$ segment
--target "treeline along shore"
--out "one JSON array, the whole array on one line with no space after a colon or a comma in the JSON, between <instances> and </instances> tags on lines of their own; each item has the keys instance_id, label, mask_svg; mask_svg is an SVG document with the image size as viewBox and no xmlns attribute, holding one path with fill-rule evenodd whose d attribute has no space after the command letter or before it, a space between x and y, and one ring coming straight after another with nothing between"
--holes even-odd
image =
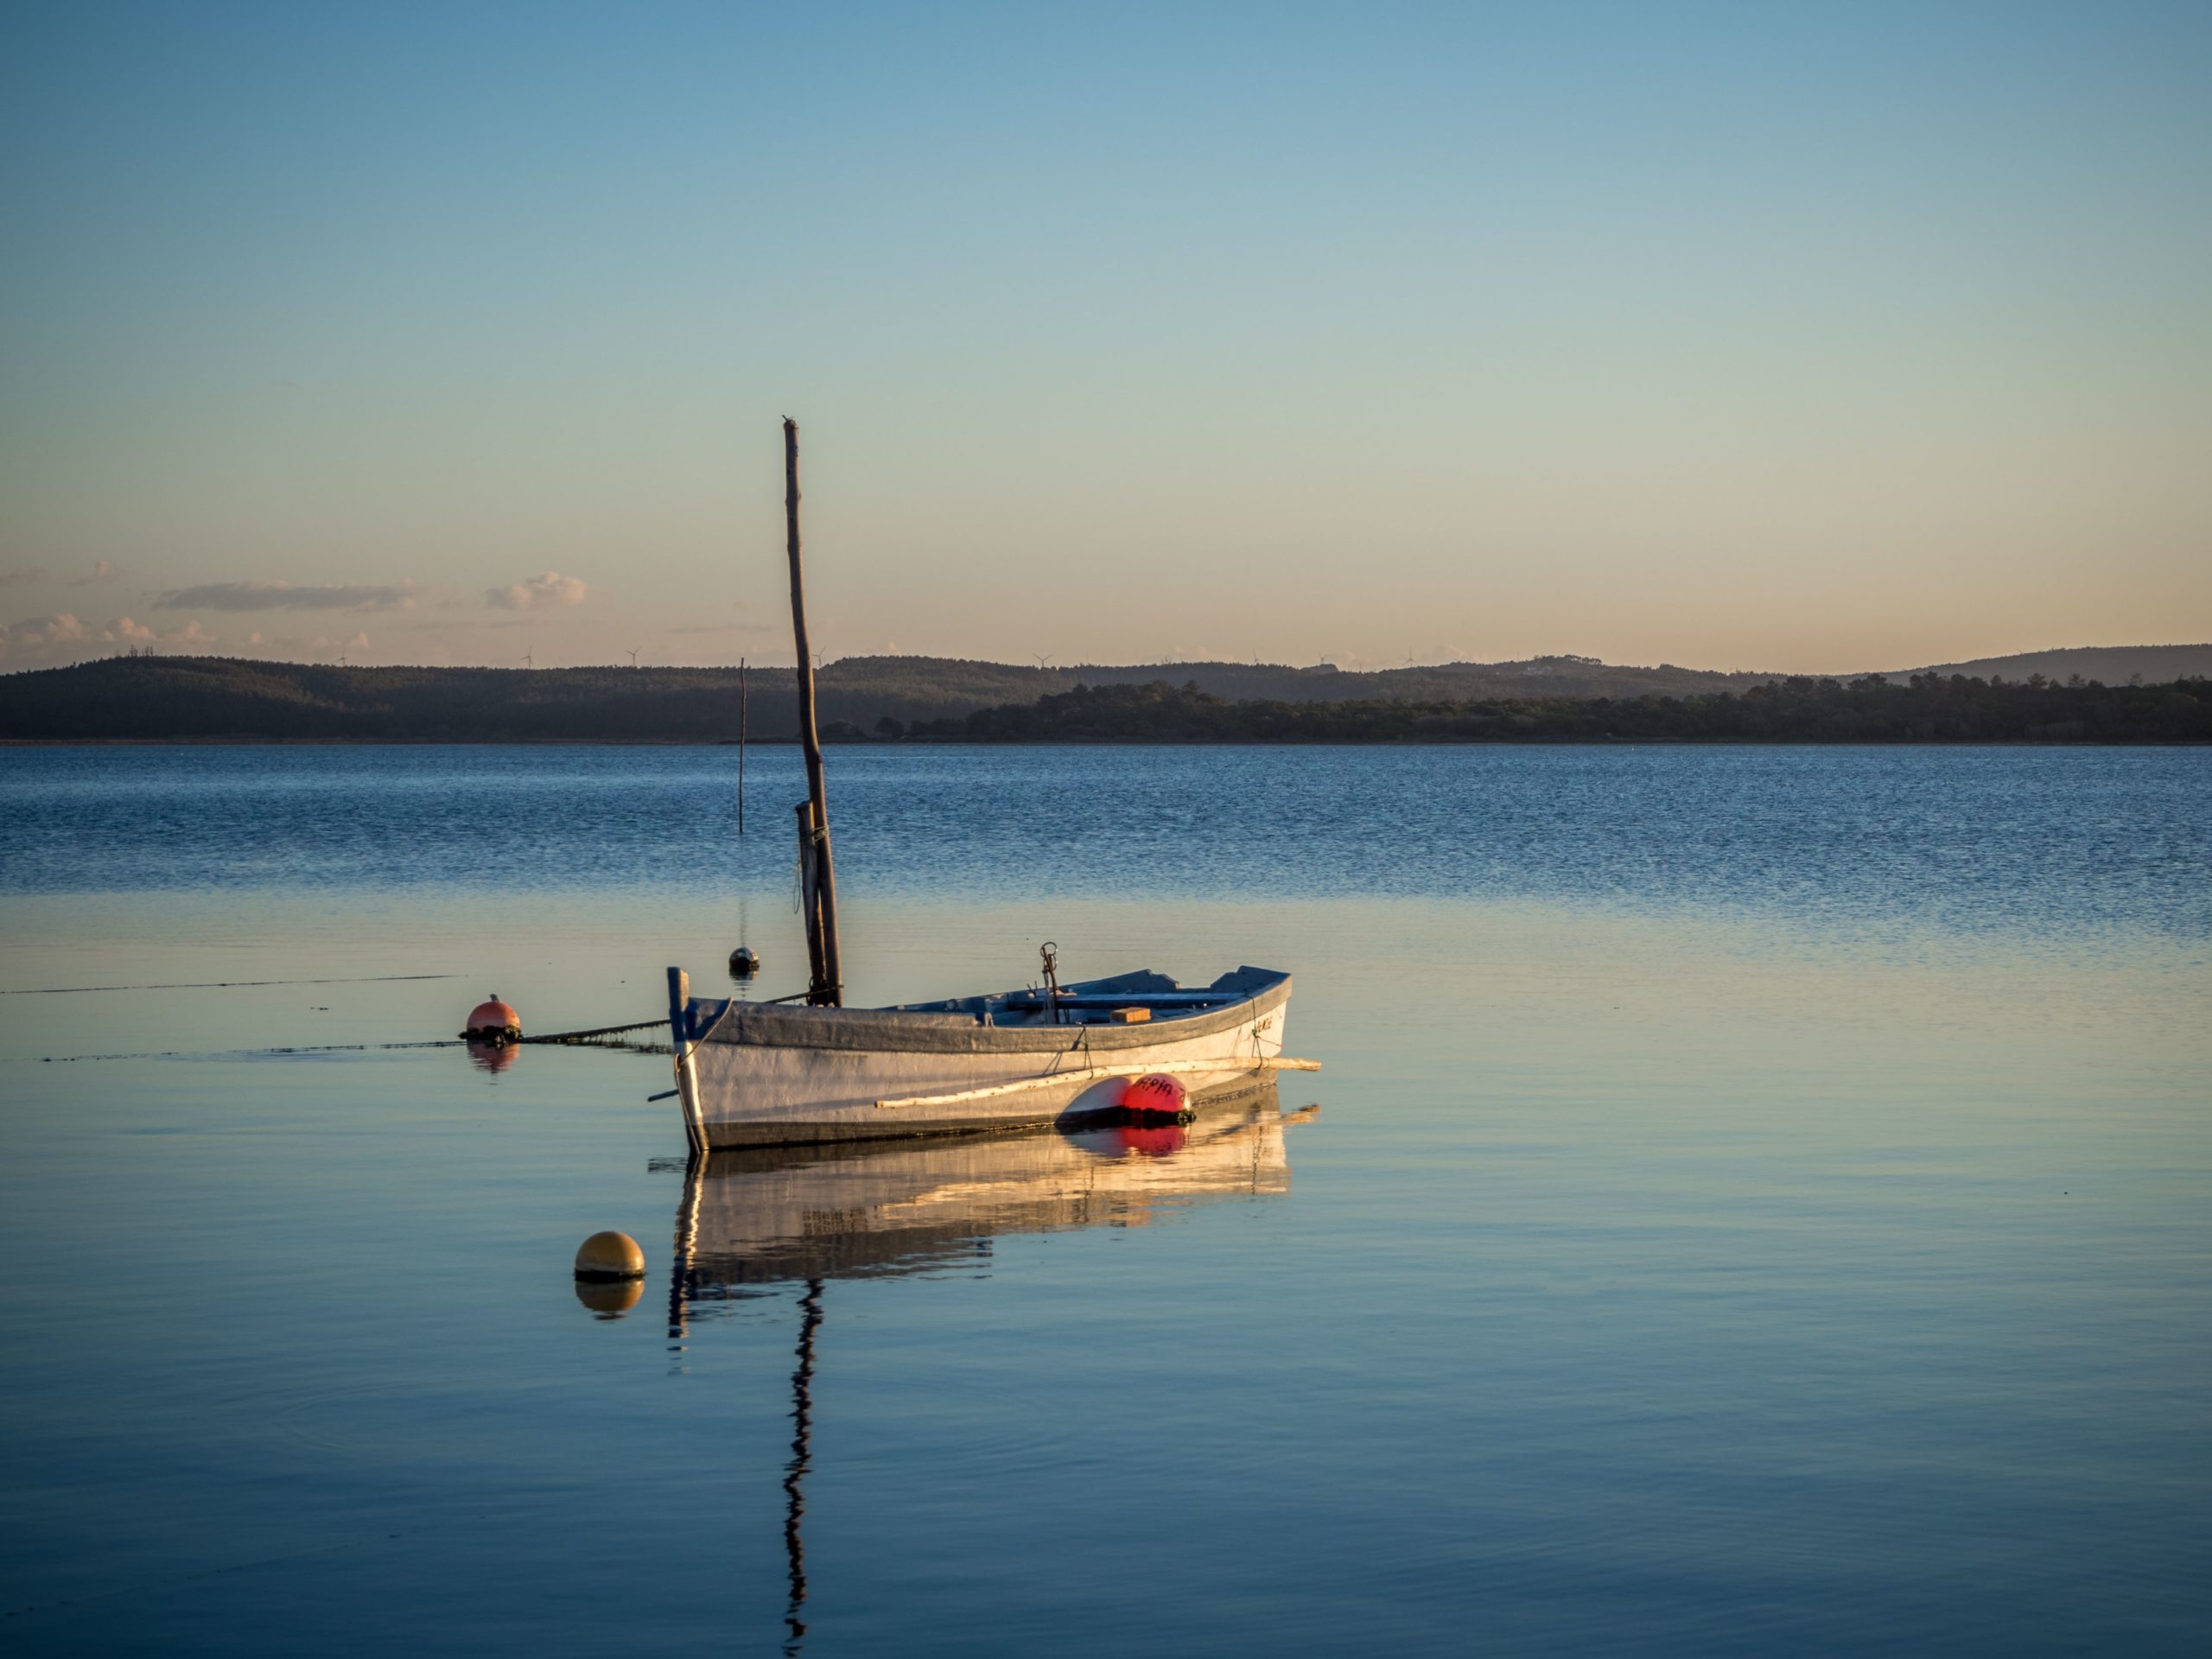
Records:
<instances>
[{"instance_id":1,"label":"treeline along shore","mask_svg":"<svg viewBox=\"0 0 2212 1659\"><path fill-rule=\"evenodd\" d=\"M1580 699L1553 697L1484 701L1304 703L1224 700L1189 685L1082 687L1023 706L993 709L909 729L908 739L978 742L1321 742L1341 743L1620 742L1913 743L1978 742L2196 743L2212 741L2212 682L2195 680L2156 686L2005 683L1926 675L1897 684L1883 678L1782 680L1734 693Z\"/></svg>"},{"instance_id":2,"label":"treeline along shore","mask_svg":"<svg viewBox=\"0 0 2212 1659\"><path fill-rule=\"evenodd\" d=\"M1453 743L1487 742L2212 743L2212 682L2197 676L2152 683L1929 673L1843 679L1711 675L1694 671L1612 669L1584 658L1538 659L1561 670L1532 674L1524 664L1458 664L1370 675L1227 664L1195 665L1217 683L1119 669L1103 684L1047 669L1053 689L1033 691L1028 670L926 659L866 658L830 664L820 675L823 735L830 741L969 743ZM0 677L0 742L717 742L738 734L738 687L735 670L369 668L140 655ZM791 741L797 722L790 670L756 669L748 677L750 735L760 741ZM1300 696L1236 695L1286 677Z\"/></svg>"}]
</instances>

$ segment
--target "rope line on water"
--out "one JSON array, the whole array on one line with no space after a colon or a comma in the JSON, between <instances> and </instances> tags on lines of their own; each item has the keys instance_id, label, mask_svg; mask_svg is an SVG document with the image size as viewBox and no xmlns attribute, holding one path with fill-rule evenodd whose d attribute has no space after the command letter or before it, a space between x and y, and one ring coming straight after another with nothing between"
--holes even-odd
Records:
<instances>
[{"instance_id":1,"label":"rope line on water","mask_svg":"<svg viewBox=\"0 0 2212 1659\"><path fill-rule=\"evenodd\" d=\"M524 1044L557 1044L585 1042L594 1039L660 1027L668 1023L665 1017L610 1027L535 1035L526 1034L515 1040Z\"/></svg>"},{"instance_id":2,"label":"rope line on water","mask_svg":"<svg viewBox=\"0 0 2212 1659\"><path fill-rule=\"evenodd\" d=\"M403 975L236 982L165 982L132 985L20 988L0 990L0 995L83 994L175 988L228 988L440 980L458 977L450 974Z\"/></svg>"},{"instance_id":3,"label":"rope line on water","mask_svg":"<svg viewBox=\"0 0 2212 1659\"><path fill-rule=\"evenodd\" d=\"M189 1058L245 1058L344 1052L359 1052L469 1046L464 1039L288 1046L256 1049L212 1051L174 1051L41 1057L41 1063L75 1063L87 1061ZM664 1027L665 1020L652 1020L614 1027L524 1036L518 1045L576 1046L601 1046L635 1052L671 1052L668 1044L601 1042L598 1039Z\"/></svg>"},{"instance_id":4,"label":"rope line on water","mask_svg":"<svg viewBox=\"0 0 2212 1659\"><path fill-rule=\"evenodd\" d=\"M454 1039L407 1042L287 1046L259 1049L212 1051L165 1051L40 1057L41 1063L74 1063L83 1061L197 1058L213 1058L273 1057L331 1052L353 1052L465 1046Z\"/></svg>"}]
</instances>

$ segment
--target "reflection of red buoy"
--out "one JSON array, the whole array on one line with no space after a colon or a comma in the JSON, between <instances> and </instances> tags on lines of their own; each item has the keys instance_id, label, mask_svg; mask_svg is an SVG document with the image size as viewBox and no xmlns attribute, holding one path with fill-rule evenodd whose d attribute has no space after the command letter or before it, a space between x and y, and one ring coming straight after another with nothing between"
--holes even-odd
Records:
<instances>
[{"instance_id":1,"label":"reflection of red buoy","mask_svg":"<svg viewBox=\"0 0 2212 1659\"><path fill-rule=\"evenodd\" d=\"M1113 1138L1122 1150L1141 1156L1161 1157L1181 1150L1186 1141L1186 1130L1180 1122L1139 1124L1133 1123L1116 1126L1112 1132Z\"/></svg>"},{"instance_id":2,"label":"reflection of red buoy","mask_svg":"<svg viewBox=\"0 0 2212 1659\"><path fill-rule=\"evenodd\" d=\"M470 1013L461 1036L466 1040L495 1045L519 1041L521 1035L518 1013L493 994Z\"/></svg>"},{"instance_id":3,"label":"reflection of red buoy","mask_svg":"<svg viewBox=\"0 0 2212 1659\"><path fill-rule=\"evenodd\" d=\"M1132 1078L1125 1088L1121 1104L1125 1110L1136 1114L1179 1116L1188 1111L1188 1094L1184 1085L1173 1077L1155 1073Z\"/></svg>"},{"instance_id":4,"label":"reflection of red buoy","mask_svg":"<svg viewBox=\"0 0 2212 1659\"><path fill-rule=\"evenodd\" d=\"M519 1052L519 1046L503 1040L491 1041L480 1039L467 1040L466 1046L472 1061L478 1068L495 1075L506 1070L513 1065Z\"/></svg>"}]
</instances>

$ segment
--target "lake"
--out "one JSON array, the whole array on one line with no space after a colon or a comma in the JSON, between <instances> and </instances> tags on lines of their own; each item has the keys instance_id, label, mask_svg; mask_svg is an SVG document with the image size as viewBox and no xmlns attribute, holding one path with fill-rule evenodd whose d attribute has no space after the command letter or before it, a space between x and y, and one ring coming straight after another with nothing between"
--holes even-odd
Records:
<instances>
[{"instance_id":1,"label":"lake","mask_svg":"<svg viewBox=\"0 0 2212 1659\"><path fill-rule=\"evenodd\" d=\"M690 1166L664 1056L528 1046L491 1070L446 1039L495 990L538 1033L656 1019L671 963L714 993L739 942L766 957L761 997L804 984L791 805L804 794L795 750L753 749L741 838L732 748L50 748L0 754L0 1630L11 1653L674 1651L843 1653L2203 1651L2212 1605L2212 752L2169 749L861 747L829 754L849 1000L878 1003L1027 984L1049 938L1071 979L1149 967L1199 983L1243 963L1294 971L1288 1048L1325 1065L1165 1140L1108 1135ZM578 1298L572 1253L602 1227L639 1238L651 1268L639 1300Z\"/></svg>"}]
</instances>

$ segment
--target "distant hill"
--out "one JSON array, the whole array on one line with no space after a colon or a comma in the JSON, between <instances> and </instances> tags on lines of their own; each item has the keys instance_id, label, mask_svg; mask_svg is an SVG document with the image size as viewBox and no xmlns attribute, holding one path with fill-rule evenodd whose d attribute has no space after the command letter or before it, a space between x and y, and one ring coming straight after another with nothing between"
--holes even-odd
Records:
<instances>
[{"instance_id":1,"label":"distant hill","mask_svg":"<svg viewBox=\"0 0 2212 1659\"><path fill-rule=\"evenodd\" d=\"M0 741L717 741L734 738L738 724L738 675L731 669L365 668L203 658L128 656L0 677ZM869 657L830 663L817 674L819 716L826 738L855 740L884 730L921 728L935 737L970 734L969 716L991 715L972 734L1015 741L1046 736L1074 715L1103 720L1107 705L1054 703L1063 712L1039 725L1020 714L1079 689L1147 688L1147 697L1116 704L1096 735L1141 741L1146 719L1224 737L1244 728L1220 707L1359 708L1357 720L1268 715L1268 733L1398 741L1423 731L1462 737L1492 729L1526 732L1542 705L1541 730L1581 735L1575 704L1685 703L1740 697L1766 685L1822 683L1802 677L1609 665L1586 657L1553 657L1512 663L1414 666L1370 672L1223 663L1026 667L956 659ZM2120 685L2134 672L2159 683L2212 669L2212 646L2062 652L1991 660L2008 679L2074 675ZM795 735L796 696L790 671L762 670L750 676L750 732L762 741ZM1640 721L1609 716L1593 731L1643 730ZM1738 729L1716 717L1697 728L1715 734ZM1165 686L1180 700L1164 702L1149 689Z\"/></svg>"},{"instance_id":2,"label":"distant hill","mask_svg":"<svg viewBox=\"0 0 2212 1659\"><path fill-rule=\"evenodd\" d=\"M1802 677L1681 697L1580 698L1541 695L1431 702L1377 700L1325 702L1225 699L1164 683L1091 686L928 724L907 734L933 741L988 743L1328 742L1334 743L1538 742L1841 743L2212 743L2212 680L2113 685L1920 676L1903 683L1874 675L1849 681Z\"/></svg>"},{"instance_id":3,"label":"distant hill","mask_svg":"<svg viewBox=\"0 0 2212 1659\"><path fill-rule=\"evenodd\" d=\"M0 677L0 741L716 741L737 734L738 689L735 670L614 667L563 669L346 667L213 658L125 656ZM1772 677L1669 668L1620 668L1573 656L1497 664L1463 664L1357 673L1321 667L1209 663L1038 668L924 657L861 657L829 663L817 674L818 721L856 737L887 718L906 725L946 720L1091 685L1173 683L1228 700L1432 702L1525 695L1575 697L1688 694L1757 684ZM750 731L766 741L796 734L796 694L791 671L760 669L749 676Z\"/></svg>"},{"instance_id":4,"label":"distant hill","mask_svg":"<svg viewBox=\"0 0 2212 1659\"><path fill-rule=\"evenodd\" d=\"M880 702L883 712L904 720L944 717L923 713L924 705L958 701L972 708L1029 700L1086 685L1192 683L1209 695L1234 701L1337 702L1362 700L1416 701L1535 694L1575 697L1681 695L1747 687L1783 677L1772 674L1610 665L1586 657L1554 656L1495 664L1461 663L1365 671L1342 671L1328 664L1307 667L1213 661L1126 665L1083 664L1037 668L919 657L863 657L842 659L822 671L820 693Z\"/></svg>"},{"instance_id":5,"label":"distant hill","mask_svg":"<svg viewBox=\"0 0 2212 1659\"><path fill-rule=\"evenodd\" d=\"M1972 678L2024 679L2037 674L2062 682L2075 675L2107 684L2121 684L2138 677L2147 684L2191 677L2212 677L2212 644L2145 646L2067 648L1978 659L1930 667L1892 671L1886 677L1900 681L1917 673L1958 674Z\"/></svg>"}]
</instances>

